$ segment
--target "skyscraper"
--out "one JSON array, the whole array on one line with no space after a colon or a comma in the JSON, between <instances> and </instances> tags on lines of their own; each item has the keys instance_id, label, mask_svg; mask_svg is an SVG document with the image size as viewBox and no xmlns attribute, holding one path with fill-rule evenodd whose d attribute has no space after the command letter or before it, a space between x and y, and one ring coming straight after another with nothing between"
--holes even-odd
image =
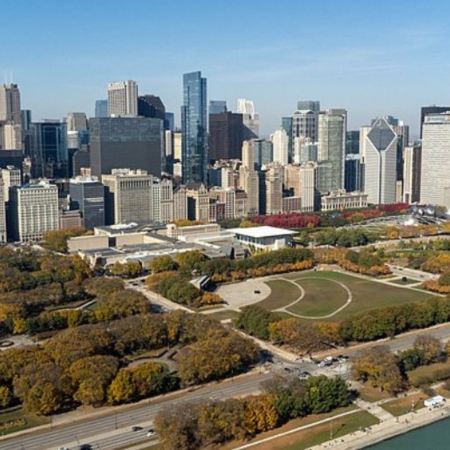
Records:
<instances>
[{"instance_id":1,"label":"skyscraper","mask_svg":"<svg viewBox=\"0 0 450 450\"><path fill-rule=\"evenodd\" d=\"M404 185L403 186L403 201L406 203L411 204L419 201L420 200L422 155L422 148L420 142L416 142L411 146L406 146L404 150L404 160L403 169L404 173L403 178Z\"/></svg>"},{"instance_id":2,"label":"skyscraper","mask_svg":"<svg viewBox=\"0 0 450 450\"><path fill-rule=\"evenodd\" d=\"M288 149L289 161L293 161L293 139L292 134L293 120L291 116L285 116L287 117L282 117L281 126L286 132L288 137Z\"/></svg>"},{"instance_id":3,"label":"skyscraper","mask_svg":"<svg viewBox=\"0 0 450 450\"><path fill-rule=\"evenodd\" d=\"M133 169L143 169L156 176L161 175L162 157L164 151L163 122L158 119L139 117L113 117L109 118L99 118L89 119L90 139L90 158L92 175L100 177L101 175L111 173L112 169L128 168Z\"/></svg>"},{"instance_id":4,"label":"skyscraper","mask_svg":"<svg viewBox=\"0 0 450 450\"><path fill-rule=\"evenodd\" d=\"M20 94L19 89L17 84L2 84L0 87L0 121L10 122L11 124L21 125L21 117Z\"/></svg>"},{"instance_id":5,"label":"skyscraper","mask_svg":"<svg viewBox=\"0 0 450 450\"><path fill-rule=\"evenodd\" d=\"M394 203L396 199L397 179L398 137L397 135L385 117L378 117L368 131L360 132L364 139L361 143L361 153L364 160L364 190L368 195L368 203L379 204Z\"/></svg>"},{"instance_id":6,"label":"skyscraper","mask_svg":"<svg viewBox=\"0 0 450 450\"><path fill-rule=\"evenodd\" d=\"M270 137L273 145L273 161L283 166L288 164L289 154L289 140L287 132L281 127L273 133Z\"/></svg>"},{"instance_id":7,"label":"skyscraper","mask_svg":"<svg viewBox=\"0 0 450 450\"><path fill-rule=\"evenodd\" d=\"M244 133L244 138L245 140L257 138L259 137L259 115L255 109L254 102L250 100L244 99L238 99L237 106L237 112L243 115Z\"/></svg>"},{"instance_id":8,"label":"skyscraper","mask_svg":"<svg viewBox=\"0 0 450 450\"><path fill-rule=\"evenodd\" d=\"M83 218L85 229L91 229L96 227L105 225L105 209L104 198L105 194L104 189L104 185L99 181L97 177L84 177L78 176L70 180L70 196L71 200L74 204L75 208L80 210Z\"/></svg>"},{"instance_id":9,"label":"skyscraper","mask_svg":"<svg viewBox=\"0 0 450 450\"><path fill-rule=\"evenodd\" d=\"M433 115L442 113L450 111L450 106L443 106L429 105L431 106L426 106L421 108L421 112L420 133L420 139L422 139L423 133L423 125L425 121L425 117L428 115Z\"/></svg>"},{"instance_id":10,"label":"skyscraper","mask_svg":"<svg viewBox=\"0 0 450 450\"><path fill-rule=\"evenodd\" d=\"M87 131L87 121L86 114L81 112L71 112L73 113L68 113L66 121L67 123L67 130L68 132L73 131L77 132L82 131Z\"/></svg>"},{"instance_id":11,"label":"skyscraper","mask_svg":"<svg viewBox=\"0 0 450 450\"><path fill-rule=\"evenodd\" d=\"M226 159L240 159L243 140L243 114L228 112L210 114L209 121L209 156L211 160Z\"/></svg>"},{"instance_id":12,"label":"skyscraper","mask_svg":"<svg viewBox=\"0 0 450 450\"><path fill-rule=\"evenodd\" d=\"M4 202L9 202L9 190L14 186L19 186L22 184L21 180L22 178L20 169L13 166L9 166L1 169L1 178L3 181L4 194L3 196Z\"/></svg>"},{"instance_id":13,"label":"skyscraper","mask_svg":"<svg viewBox=\"0 0 450 450\"><path fill-rule=\"evenodd\" d=\"M95 103L95 117L98 118L103 118L108 117L108 100L97 100Z\"/></svg>"},{"instance_id":14,"label":"skyscraper","mask_svg":"<svg viewBox=\"0 0 450 450\"><path fill-rule=\"evenodd\" d=\"M318 115L319 111L311 109L299 109L293 113L292 120L292 138L294 139L297 137L310 138L312 142L316 142L318 138ZM305 102L299 102L299 105L301 105Z\"/></svg>"},{"instance_id":15,"label":"skyscraper","mask_svg":"<svg viewBox=\"0 0 450 450\"><path fill-rule=\"evenodd\" d=\"M209 103L209 114L218 114L222 113L227 112L227 106L226 101L222 100L211 100Z\"/></svg>"},{"instance_id":16,"label":"skyscraper","mask_svg":"<svg viewBox=\"0 0 450 450\"><path fill-rule=\"evenodd\" d=\"M431 114L426 116L423 126L422 147L422 164L420 201L424 203L435 205L443 205L450 207L446 202L446 191L450 186L450 113L443 113L441 114Z\"/></svg>"},{"instance_id":17,"label":"skyscraper","mask_svg":"<svg viewBox=\"0 0 450 450\"><path fill-rule=\"evenodd\" d=\"M138 87L135 81L127 80L129 81L123 81L111 83L108 86L108 116L136 116L138 113Z\"/></svg>"},{"instance_id":18,"label":"skyscraper","mask_svg":"<svg viewBox=\"0 0 450 450\"><path fill-rule=\"evenodd\" d=\"M57 177L67 177L68 173L68 158L67 135L67 123L51 120L46 120L41 122L33 122L31 125L31 147L32 169L34 177L54 178Z\"/></svg>"},{"instance_id":19,"label":"skyscraper","mask_svg":"<svg viewBox=\"0 0 450 450\"><path fill-rule=\"evenodd\" d=\"M301 100L297 102L297 109L300 110L310 110L315 112L318 113L320 112L320 102L318 101L314 101L310 100L302 101Z\"/></svg>"},{"instance_id":20,"label":"skyscraper","mask_svg":"<svg viewBox=\"0 0 450 450\"><path fill-rule=\"evenodd\" d=\"M345 165L344 160L345 156L346 140L347 111L343 109L330 109L319 113L318 120L318 162L331 162L331 171L328 179L323 188L328 192L344 188L344 175Z\"/></svg>"},{"instance_id":21,"label":"skyscraper","mask_svg":"<svg viewBox=\"0 0 450 450\"><path fill-rule=\"evenodd\" d=\"M272 214L278 214L283 212L283 168L280 164L274 163L268 166L265 172L265 214L271 215Z\"/></svg>"},{"instance_id":22,"label":"skyscraper","mask_svg":"<svg viewBox=\"0 0 450 450\"><path fill-rule=\"evenodd\" d=\"M164 121L166 118L166 110L165 106L160 97L153 95L144 95L138 97L138 115L144 117L153 118L157 118Z\"/></svg>"},{"instance_id":23,"label":"skyscraper","mask_svg":"<svg viewBox=\"0 0 450 450\"><path fill-rule=\"evenodd\" d=\"M358 154L359 152L360 140L360 131L358 130L356 131L347 131L346 136L346 155L351 154Z\"/></svg>"},{"instance_id":24,"label":"skyscraper","mask_svg":"<svg viewBox=\"0 0 450 450\"><path fill-rule=\"evenodd\" d=\"M0 243L6 243L7 241L7 235L6 212L6 202L4 197L5 191L5 187L4 183L2 179L0 179Z\"/></svg>"},{"instance_id":25,"label":"skyscraper","mask_svg":"<svg viewBox=\"0 0 450 450\"><path fill-rule=\"evenodd\" d=\"M208 153L207 120L207 80L201 76L201 71L183 74L183 96L184 102L181 108L182 128L182 162L183 180L185 183L192 182L207 182L207 165L209 160Z\"/></svg>"}]
</instances>

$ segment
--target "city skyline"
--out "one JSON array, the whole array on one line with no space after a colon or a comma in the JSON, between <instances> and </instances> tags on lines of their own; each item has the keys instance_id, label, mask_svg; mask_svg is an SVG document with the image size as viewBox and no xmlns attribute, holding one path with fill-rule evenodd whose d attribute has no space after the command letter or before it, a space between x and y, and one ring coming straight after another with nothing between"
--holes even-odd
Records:
<instances>
[{"instance_id":1,"label":"city skyline","mask_svg":"<svg viewBox=\"0 0 450 450\"><path fill-rule=\"evenodd\" d=\"M196 1L194 6L175 1L156 6L135 0L129 9L122 9L120 2L110 1L107 8L86 2L62 6L51 0L45 0L46 8L26 2L7 1L4 10L12 17L20 17L21 21L7 20L0 31L0 36L17 35L14 45L4 48L0 65L1 82L16 82L21 89L23 109L32 109L35 121L47 118L62 118L70 111L82 111L93 118L95 100L105 98L108 83L128 79L137 80L140 94L159 95L169 111L175 112L177 125L181 125L178 107L182 104L182 74L200 70L209 81L208 98L226 100L233 110L238 98L252 99L260 115L261 135L267 136L281 125L281 117L292 114L298 100L311 98L320 100L323 108L346 108L350 130L369 123L374 117L391 114L411 125L413 137L418 135L420 118L418 113L421 106L432 104L447 104L450 98L450 63L441 59L441 50L450 42L449 5L441 0L433 7L410 5L406 1L360 6L354 1L348 0L338 7L328 0L304 7L285 1L276 3L258 2L258 10L250 3L235 5L223 2ZM121 19L124 32L120 36L112 33L112 24ZM30 33L30 25L40 22L39 34ZM434 83L425 82L431 74ZM148 39L148 29L152 30L152 39ZM76 14L76 21L66 19ZM63 38L75 34L77 39Z\"/></svg>"}]
</instances>

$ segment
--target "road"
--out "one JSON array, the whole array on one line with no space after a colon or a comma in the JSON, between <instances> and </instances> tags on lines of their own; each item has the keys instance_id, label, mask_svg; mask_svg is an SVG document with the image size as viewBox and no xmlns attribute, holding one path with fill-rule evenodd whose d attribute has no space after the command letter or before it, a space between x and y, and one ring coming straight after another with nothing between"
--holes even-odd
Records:
<instances>
[{"instance_id":1,"label":"road","mask_svg":"<svg viewBox=\"0 0 450 450\"><path fill-rule=\"evenodd\" d=\"M74 421L56 426L51 429L42 430L0 440L0 449L5 450L40 450L57 449L63 445L75 450L80 443L90 443L93 449L114 449L130 445L135 445L150 440L145 435L145 431L132 433L131 427L135 425L150 426L157 412L162 408L185 401L193 401L209 399L222 399L253 394L259 392L261 382L272 378L274 372L284 372L285 367L295 367L311 373L323 373L333 375L340 372L339 368L320 369L313 363L309 361L294 362L290 361L283 361L281 357L276 357L271 373L262 373L238 378L220 383L215 383L184 394L181 398L168 396L163 400L135 405L124 410L120 409L100 417L87 418L82 421ZM411 347L418 334L428 334L445 341L450 340L450 324L436 328L408 334L382 342L394 351L400 351ZM360 353L362 349L368 346L353 347L339 353L352 357Z\"/></svg>"},{"instance_id":2,"label":"road","mask_svg":"<svg viewBox=\"0 0 450 450\"><path fill-rule=\"evenodd\" d=\"M424 280L422 281L429 280L438 279L439 275L434 274L422 271L393 265L387 264L391 271L395 274L404 277L411 278L419 280Z\"/></svg>"}]
</instances>

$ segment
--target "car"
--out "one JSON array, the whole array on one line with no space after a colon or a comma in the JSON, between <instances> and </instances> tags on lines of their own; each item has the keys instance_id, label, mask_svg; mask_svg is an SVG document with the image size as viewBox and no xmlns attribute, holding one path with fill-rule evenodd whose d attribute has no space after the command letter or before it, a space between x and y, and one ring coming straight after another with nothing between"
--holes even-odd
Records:
<instances>
[{"instance_id":1,"label":"car","mask_svg":"<svg viewBox=\"0 0 450 450\"><path fill-rule=\"evenodd\" d=\"M141 431L144 429L140 426L133 426L131 429L132 432L136 432Z\"/></svg>"},{"instance_id":2,"label":"car","mask_svg":"<svg viewBox=\"0 0 450 450\"><path fill-rule=\"evenodd\" d=\"M79 446L79 450L92 450L92 446L89 444L82 444Z\"/></svg>"},{"instance_id":3,"label":"car","mask_svg":"<svg viewBox=\"0 0 450 450\"><path fill-rule=\"evenodd\" d=\"M63 447L59 447L58 450L69 450L69 448L64 446Z\"/></svg>"},{"instance_id":4,"label":"car","mask_svg":"<svg viewBox=\"0 0 450 450\"><path fill-rule=\"evenodd\" d=\"M283 369L284 371L289 373L292 372L292 369L288 367L284 367Z\"/></svg>"},{"instance_id":5,"label":"car","mask_svg":"<svg viewBox=\"0 0 450 450\"><path fill-rule=\"evenodd\" d=\"M148 437L150 437L155 436L155 432L154 429L149 429L146 435Z\"/></svg>"}]
</instances>

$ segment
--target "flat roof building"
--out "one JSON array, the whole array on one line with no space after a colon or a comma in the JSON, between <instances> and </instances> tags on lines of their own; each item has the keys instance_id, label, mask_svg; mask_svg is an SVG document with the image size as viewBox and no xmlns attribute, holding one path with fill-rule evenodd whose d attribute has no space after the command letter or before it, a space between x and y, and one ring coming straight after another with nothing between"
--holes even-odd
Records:
<instances>
[{"instance_id":1,"label":"flat roof building","mask_svg":"<svg viewBox=\"0 0 450 450\"><path fill-rule=\"evenodd\" d=\"M291 246L292 242L292 237L297 234L296 232L279 228L268 226L259 226L261 227L241 228L236 228L227 230L235 234L235 239L240 243L262 249L276 250L284 247Z\"/></svg>"}]
</instances>

